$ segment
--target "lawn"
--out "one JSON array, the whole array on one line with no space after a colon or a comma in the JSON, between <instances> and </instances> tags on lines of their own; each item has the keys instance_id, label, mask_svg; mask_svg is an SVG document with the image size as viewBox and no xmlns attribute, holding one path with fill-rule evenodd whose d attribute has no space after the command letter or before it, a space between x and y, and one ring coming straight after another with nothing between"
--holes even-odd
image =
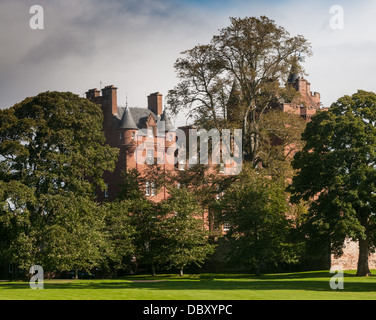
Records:
<instances>
[{"instance_id":1,"label":"lawn","mask_svg":"<svg viewBox=\"0 0 376 320\"><path fill-rule=\"evenodd\" d=\"M376 276L366 277L355 277L355 271L346 271L344 275L344 290L334 290L330 288L330 280L333 275L326 271L316 271L314 272L284 273L258 276L243 274L212 274L188 275L181 277L173 275L143 276L132 276L119 279L109 280L92 279L88 280L45 280L43 290L32 290L27 282L18 282L0 281L0 300L101 300L226 300L348 300L376 300Z\"/></svg>"}]
</instances>

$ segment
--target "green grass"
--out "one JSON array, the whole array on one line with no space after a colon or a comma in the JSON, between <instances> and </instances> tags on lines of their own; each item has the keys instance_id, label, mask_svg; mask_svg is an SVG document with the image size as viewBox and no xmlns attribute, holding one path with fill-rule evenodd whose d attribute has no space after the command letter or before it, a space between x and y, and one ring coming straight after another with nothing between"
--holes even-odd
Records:
<instances>
[{"instance_id":1,"label":"green grass","mask_svg":"<svg viewBox=\"0 0 376 320\"><path fill-rule=\"evenodd\" d=\"M26 300L108 300L195 300L338 300L355 299L366 300L376 300L376 276L366 277L355 277L355 271L346 271L344 279L344 290L331 290L329 283L330 279L333 275L326 271L316 271L314 272L307 272L263 275L258 277L253 275L241 274L213 274L187 275L182 277L171 275L160 275L155 277L147 276L132 276L114 280L45 280L43 290L32 290L27 282L12 282L6 281L0 282L0 300L15 300L19 299Z\"/></svg>"}]
</instances>

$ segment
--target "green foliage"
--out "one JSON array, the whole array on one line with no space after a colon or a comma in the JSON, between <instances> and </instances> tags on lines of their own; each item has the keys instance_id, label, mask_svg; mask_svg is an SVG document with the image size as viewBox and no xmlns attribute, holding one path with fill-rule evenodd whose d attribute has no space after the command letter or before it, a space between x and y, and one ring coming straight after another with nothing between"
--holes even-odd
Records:
<instances>
[{"instance_id":1,"label":"green foliage","mask_svg":"<svg viewBox=\"0 0 376 320\"><path fill-rule=\"evenodd\" d=\"M33 186L37 196L47 193L60 193L67 191L84 194L93 192L93 183L103 187L103 182L101 178L103 171L113 169L118 154L117 150L104 145L104 135L102 129L103 114L99 106L71 93L46 92L34 97L28 98L8 109L0 110L0 151L2 166L1 179L6 181L13 180L23 181L27 185Z\"/></svg>"},{"instance_id":2,"label":"green foliage","mask_svg":"<svg viewBox=\"0 0 376 320\"><path fill-rule=\"evenodd\" d=\"M139 263L149 266L153 275L155 274L157 266L158 267L165 264L166 252L162 249L167 240L167 236L162 227L163 224L164 214L160 209L160 205L143 198L131 200L129 211L131 212L132 224L135 228L134 247L135 245L136 258Z\"/></svg>"},{"instance_id":3,"label":"green foliage","mask_svg":"<svg viewBox=\"0 0 376 320\"><path fill-rule=\"evenodd\" d=\"M330 241L332 251L338 255L342 255L342 246L346 237L360 241L360 250L358 268L360 274L368 273L368 254L374 250L376 242L376 195L375 191L376 181L376 169L375 165L376 157L376 94L360 90L351 96L344 96L331 106L329 112L321 112L314 116L308 125L302 137L306 144L302 151L297 153L293 162L294 169L299 170L293 181L290 189L293 194L292 200L314 200L310 209L310 218L305 225L306 231L312 238L320 236Z\"/></svg>"},{"instance_id":4,"label":"green foliage","mask_svg":"<svg viewBox=\"0 0 376 320\"><path fill-rule=\"evenodd\" d=\"M179 268L182 274L184 266L194 263L200 266L209 254L213 252L213 247L209 242L208 235L204 228L203 215L203 205L208 203L212 189L212 181L207 175L206 169L202 166L196 166L186 171L169 174L165 174L160 167L151 165L146 171L141 174L135 170L129 170L125 175L125 179L122 185L123 189L119 198L128 205L126 209L129 213L134 232L133 243L136 260L139 265L148 266L153 274L159 269ZM145 181L152 181L157 190L164 186L168 186L168 197L159 204L148 200L144 192ZM182 188L175 188L178 182Z\"/></svg>"},{"instance_id":5,"label":"green foliage","mask_svg":"<svg viewBox=\"0 0 376 320\"><path fill-rule=\"evenodd\" d=\"M167 261L170 266L180 269L180 274L183 275L183 269L188 265L194 263L199 266L204 262L208 255L213 253L215 246L209 243L208 233L205 229L203 215L203 211L193 194L184 187L169 190L170 195L168 199L162 203L162 209L167 213L166 218L162 221L163 229L168 239L163 251L167 252Z\"/></svg>"},{"instance_id":6,"label":"green foliage","mask_svg":"<svg viewBox=\"0 0 376 320\"><path fill-rule=\"evenodd\" d=\"M45 224L41 233L42 237L41 254L42 261L41 265L47 270L51 271L72 270L82 270L89 272L95 267L99 267L105 256L103 253L105 251L106 241L103 231L104 227L104 218L102 210L100 210L99 205L87 198L74 196L73 193L70 198L59 196L55 196L51 201L51 205L55 213Z\"/></svg>"},{"instance_id":7,"label":"green foliage","mask_svg":"<svg viewBox=\"0 0 376 320\"><path fill-rule=\"evenodd\" d=\"M72 268L88 270L97 265L102 258L100 253L104 244L102 235L103 219L95 203L93 194L96 188L104 186L102 175L105 170L113 170L117 159L118 150L105 145L105 140L102 127L103 117L101 107L69 92L47 92L28 98L8 109L0 110L0 220L1 236L0 245L1 255L27 270L34 264L40 263L51 270L66 270Z\"/></svg>"},{"instance_id":8,"label":"green foliage","mask_svg":"<svg viewBox=\"0 0 376 320\"><path fill-rule=\"evenodd\" d=\"M2 258L18 265L22 268L28 268L35 263L38 252L37 245L38 235L37 226L40 226L42 219L37 216L33 216L27 206L28 203L35 203L35 197L32 189L17 181L12 181L8 182L0 181L0 250Z\"/></svg>"},{"instance_id":9,"label":"green foliage","mask_svg":"<svg viewBox=\"0 0 376 320\"><path fill-rule=\"evenodd\" d=\"M290 72L292 64L296 64L296 57L298 52L310 55L310 46L305 38L299 35L293 37L282 27L276 25L274 21L264 16L258 17L230 18L230 25L220 30L218 35L214 36L209 44L198 45L191 49L182 52L182 57L177 60L174 66L180 81L176 87L169 91L168 97L169 107L172 113L177 115L179 112L189 110L189 116L194 118L196 126L207 129L238 128L243 128L243 149L246 158L252 161L255 166L258 162L259 132L260 115L281 98L293 99L295 93L290 89L283 86L286 82Z\"/></svg>"},{"instance_id":10,"label":"green foliage","mask_svg":"<svg viewBox=\"0 0 376 320\"><path fill-rule=\"evenodd\" d=\"M285 112L281 110L271 110L260 116L260 128L259 135L260 139L258 156L263 168L274 178L278 178L291 179L294 173L291 164L294 154L302 148L304 144L301 138L306 126L306 121L298 115Z\"/></svg>"},{"instance_id":11,"label":"green foliage","mask_svg":"<svg viewBox=\"0 0 376 320\"><path fill-rule=\"evenodd\" d=\"M215 200L216 195L233 183L236 178L235 176L226 176L218 174L218 168L211 167L207 165L197 164L184 170L179 170L179 171L166 174L167 185L169 189L173 189L177 186L184 188L195 197L202 208L208 208Z\"/></svg>"},{"instance_id":12,"label":"green foliage","mask_svg":"<svg viewBox=\"0 0 376 320\"><path fill-rule=\"evenodd\" d=\"M123 178L120 184L121 189L118 195L118 200L133 199L139 199L145 197L145 184L146 180L137 169L133 169L122 172Z\"/></svg>"},{"instance_id":13,"label":"green foliage","mask_svg":"<svg viewBox=\"0 0 376 320\"><path fill-rule=\"evenodd\" d=\"M105 226L106 247L104 249L104 253L106 260L102 267L106 269L113 269L115 276L118 269L125 269L129 268L129 263L135 253L134 236L135 238L135 228L132 224L132 219L130 215L130 208L132 205L131 201L124 200L122 201L117 201L106 203L101 206L101 210L104 212Z\"/></svg>"},{"instance_id":14,"label":"green foliage","mask_svg":"<svg viewBox=\"0 0 376 320\"><path fill-rule=\"evenodd\" d=\"M232 248L230 255L231 260L248 265L258 273L260 272L262 267L269 263L285 263L296 262L297 258L295 250L297 249L290 240L289 236L291 229L291 221L285 216L288 209L287 195L284 191L284 181L275 181L261 172L254 171L245 165L237 180L230 188L226 190L224 196L218 201L217 208L221 222L230 224L230 229L226 235L230 241Z\"/></svg>"}]
</instances>

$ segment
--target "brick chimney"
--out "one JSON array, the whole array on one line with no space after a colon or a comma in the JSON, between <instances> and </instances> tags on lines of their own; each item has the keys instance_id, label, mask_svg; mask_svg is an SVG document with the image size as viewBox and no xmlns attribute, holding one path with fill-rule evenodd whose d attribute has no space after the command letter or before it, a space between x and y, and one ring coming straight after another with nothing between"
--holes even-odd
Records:
<instances>
[{"instance_id":1,"label":"brick chimney","mask_svg":"<svg viewBox=\"0 0 376 320\"><path fill-rule=\"evenodd\" d=\"M148 109L155 113L157 115L162 115L162 94L158 93L160 92L156 92L151 94L148 96Z\"/></svg>"},{"instance_id":2,"label":"brick chimney","mask_svg":"<svg viewBox=\"0 0 376 320\"><path fill-rule=\"evenodd\" d=\"M105 106L110 109L112 114L114 115L117 114L117 88L112 85L109 85L102 89L102 106Z\"/></svg>"},{"instance_id":3,"label":"brick chimney","mask_svg":"<svg viewBox=\"0 0 376 320\"><path fill-rule=\"evenodd\" d=\"M100 90L99 90L96 88L92 89L89 89L86 93L86 98L91 100L95 98L100 96Z\"/></svg>"}]
</instances>

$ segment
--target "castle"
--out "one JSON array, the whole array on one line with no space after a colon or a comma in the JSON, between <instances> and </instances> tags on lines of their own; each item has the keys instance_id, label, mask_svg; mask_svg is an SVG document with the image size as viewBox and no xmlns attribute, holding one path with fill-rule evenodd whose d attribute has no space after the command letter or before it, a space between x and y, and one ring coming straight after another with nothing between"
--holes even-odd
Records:
<instances>
[{"instance_id":1,"label":"castle","mask_svg":"<svg viewBox=\"0 0 376 320\"><path fill-rule=\"evenodd\" d=\"M135 169L142 172L147 164L139 164L134 154L138 145L146 142L147 148L146 152L143 156L156 158L161 157L171 157L172 155L167 153L168 148L175 142L176 138L171 120L163 109L162 95L158 92L150 94L147 98L147 108L133 107L122 107L118 105L117 98L117 88L111 85L100 90L96 89L91 89L86 92L86 98L97 104L101 105L104 118L103 127L107 144L120 149L119 159L116 165L114 172L106 172L104 176L104 180L106 184L106 190L98 195L98 200L101 201L107 200L111 201L115 199L120 190L121 175L124 170ZM288 81L300 94L300 98L297 103L288 103L282 102L280 106L284 112L288 112L296 114L308 120L321 108L320 94L316 92L312 93L310 90L310 83L305 79L296 73L292 73ZM158 201L166 197L166 190L164 189L158 194L155 193L150 182L150 186L145 186L145 192L154 201ZM141 140L137 139L137 133L140 129L145 131L149 137L153 137L153 142L149 138L147 142L145 138ZM164 161L164 166L163 170L169 171L179 169L169 161ZM164 132L159 132L158 125L158 121L164 121ZM178 128L186 132L193 126L186 126ZM165 151L158 154L157 151L162 149Z\"/></svg>"},{"instance_id":2,"label":"castle","mask_svg":"<svg viewBox=\"0 0 376 320\"><path fill-rule=\"evenodd\" d=\"M102 192L97 192L97 197L100 202L114 200L120 191L120 184L123 172L130 169L135 169L140 172L145 171L148 164L137 161L135 156L136 148L143 143L147 148L141 156L153 160L160 157L174 157L168 153L168 148L175 143L175 139L174 128L170 119L162 109L162 95L157 92L153 93L148 96L148 108L131 107L120 107L117 103L117 88L111 85L101 90L93 89L86 92L86 97L93 102L101 105L104 118L103 127L107 144L120 149L119 157L114 171L105 173L103 178L107 188ZM159 201L166 198L166 187L163 187L157 194L152 181L145 183L145 193L152 201ZM163 171L170 171L175 170L175 166L169 161L163 161ZM159 132L158 122L164 121L164 132ZM138 130L144 130L147 134L140 139L138 135Z\"/></svg>"},{"instance_id":3,"label":"castle","mask_svg":"<svg viewBox=\"0 0 376 320\"><path fill-rule=\"evenodd\" d=\"M151 93L147 98L147 108L133 107L120 107L117 102L117 88L110 84L101 90L91 89L86 92L86 97L93 102L101 105L104 117L103 127L107 144L120 149L119 157L114 171L105 173L103 178L106 185L106 190L97 192L97 197L100 202L114 200L120 191L120 184L123 172L130 169L135 169L141 173L145 171L148 164L136 161L135 151L141 143L145 143L146 149L142 155L146 159L153 159L163 157L174 157L174 154L168 153L168 148L176 142L176 135L171 120L163 109L162 96L159 92ZM281 101L278 106L281 110L298 115L309 121L318 110L329 110L322 107L320 94L316 92L312 93L310 89L310 83L299 74L292 72L288 80L288 85L292 85L299 94L299 98L294 103ZM344 241L344 255L337 259L332 255L330 259L331 268L344 269L356 269L358 252L357 243L350 241ZM157 193L152 181L145 181L145 194L151 200L157 202L167 198L168 194L165 185ZM163 171L170 171L181 169L170 161L163 161ZM369 258L369 268L376 268L376 253ZM136 134L140 130L144 130L147 134L139 139ZM164 131L160 132L159 121L164 121ZM188 130L192 126L187 126L178 128L184 131ZM213 223L207 222L208 227L212 228ZM226 226L222 226L222 230L226 232Z\"/></svg>"}]
</instances>

